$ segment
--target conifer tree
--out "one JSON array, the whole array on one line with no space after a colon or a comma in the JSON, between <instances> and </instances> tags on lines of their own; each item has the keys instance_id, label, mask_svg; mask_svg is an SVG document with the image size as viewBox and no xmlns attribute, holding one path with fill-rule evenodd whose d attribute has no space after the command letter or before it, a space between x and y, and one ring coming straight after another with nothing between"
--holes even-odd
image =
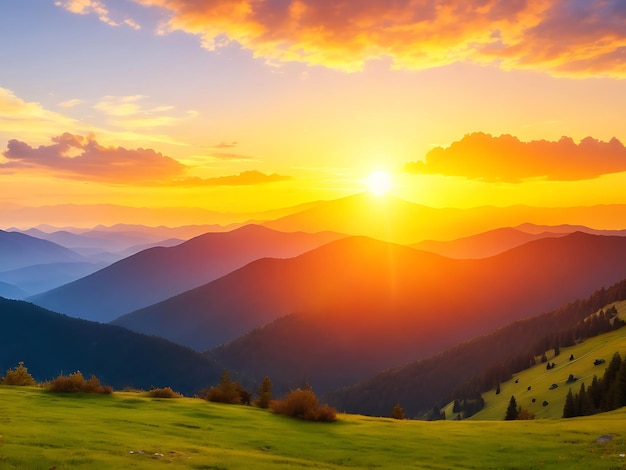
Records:
<instances>
[{"instance_id":1,"label":"conifer tree","mask_svg":"<svg viewBox=\"0 0 626 470\"><path fill-rule=\"evenodd\" d=\"M515 397L512 394L506 413L504 420L514 420L518 419L519 411Z\"/></svg>"},{"instance_id":2,"label":"conifer tree","mask_svg":"<svg viewBox=\"0 0 626 470\"><path fill-rule=\"evenodd\" d=\"M573 394L571 388L570 388L566 397L562 418L570 418L576 416L576 405Z\"/></svg>"},{"instance_id":3,"label":"conifer tree","mask_svg":"<svg viewBox=\"0 0 626 470\"><path fill-rule=\"evenodd\" d=\"M272 383L267 375L263 380L258 392L259 396L255 403L260 408L268 408L269 404L272 399Z\"/></svg>"}]
</instances>

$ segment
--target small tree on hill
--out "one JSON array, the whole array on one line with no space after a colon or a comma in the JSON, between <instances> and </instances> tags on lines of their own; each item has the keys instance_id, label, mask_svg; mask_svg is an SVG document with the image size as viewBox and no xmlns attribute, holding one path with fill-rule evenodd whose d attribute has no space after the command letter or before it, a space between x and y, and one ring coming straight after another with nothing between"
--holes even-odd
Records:
<instances>
[{"instance_id":1,"label":"small tree on hill","mask_svg":"<svg viewBox=\"0 0 626 470\"><path fill-rule=\"evenodd\" d=\"M268 376L264 377L258 392L259 398L255 402L256 406L260 408L268 408L269 404L272 399L272 388L273 386L271 381Z\"/></svg>"},{"instance_id":2,"label":"small tree on hill","mask_svg":"<svg viewBox=\"0 0 626 470\"><path fill-rule=\"evenodd\" d=\"M24 362L20 361L16 368L7 370L4 379L0 382L6 385L29 386L35 385L35 380L24 365Z\"/></svg>"},{"instance_id":3,"label":"small tree on hill","mask_svg":"<svg viewBox=\"0 0 626 470\"><path fill-rule=\"evenodd\" d=\"M507 420L515 420L517 419L519 415L519 411L515 397L512 394L509 404L507 408L506 414L504 419Z\"/></svg>"},{"instance_id":4,"label":"small tree on hill","mask_svg":"<svg viewBox=\"0 0 626 470\"><path fill-rule=\"evenodd\" d=\"M405 419L405 414L403 409L398 402L393 408L391 415L392 418L400 420Z\"/></svg>"}]
</instances>

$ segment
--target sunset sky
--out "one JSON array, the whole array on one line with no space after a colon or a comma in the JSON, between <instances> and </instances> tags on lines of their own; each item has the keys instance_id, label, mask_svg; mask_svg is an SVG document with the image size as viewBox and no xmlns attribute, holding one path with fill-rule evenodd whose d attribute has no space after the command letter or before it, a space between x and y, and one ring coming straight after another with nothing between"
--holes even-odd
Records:
<instances>
[{"instance_id":1,"label":"sunset sky","mask_svg":"<svg viewBox=\"0 0 626 470\"><path fill-rule=\"evenodd\" d=\"M626 203L626 3L622 0L513 1L509 0L212 0L3 0L0 5L0 205L36 206L67 203L111 203L132 206L191 206L229 212L261 211L315 200L337 198L365 190L364 181L373 170L386 170L393 176L393 194L413 202L438 207L527 204L541 206L560 206Z\"/></svg>"}]
</instances>

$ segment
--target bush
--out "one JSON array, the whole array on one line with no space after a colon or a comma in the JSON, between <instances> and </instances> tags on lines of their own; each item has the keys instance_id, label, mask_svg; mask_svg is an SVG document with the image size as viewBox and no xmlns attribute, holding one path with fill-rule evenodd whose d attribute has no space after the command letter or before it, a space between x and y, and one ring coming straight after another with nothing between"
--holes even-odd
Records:
<instances>
[{"instance_id":1,"label":"bush","mask_svg":"<svg viewBox=\"0 0 626 470\"><path fill-rule=\"evenodd\" d=\"M319 402L314 392L310 389L296 389L288 394L284 399L271 401L269 406L272 411L277 414L281 414L299 419L314 421L332 422L336 421L336 410L326 405L319 406Z\"/></svg>"},{"instance_id":2,"label":"bush","mask_svg":"<svg viewBox=\"0 0 626 470\"><path fill-rule=\"evenodd\" d=\"M204 389L198 393L198 396L209 401L231 404L250 404L250 393L241 386L238 382L232 381L230 379L227 371L224 371L221 377L221 382L217 386L213 386L208 389Z\"/></svg>"},{"instance_id":3,"label":"bush","mask_svg":"<svg viewBox=\"0 0 626 470\"><path fill-rule=\"evenodd\" d=\"M89 380L85 380L81 372L79 371L66 376L61 375L45 384L45 389L50 392L67 393L75 393L77 392L90 393L111 394L113 390L109 385L102 386L98 378L94 375L91 376Z\"/></svg>"},{"instance_id":4,"label":"bush","mask_svg":"<svg viewBox=\"0 0 626 470\"><path fill-rule=\"evenodd\" d=\"M180 393L176 392L170 387L165 387L163 388L156 388L152 389L148 392L148 396L154 398L181 398L182 396Z\"/></svg>"},{"instance_id":5,"label":"bush","mask_svg":"<svg viewBox=\"0 0 626 470\"><path fill-rule=\"evenodd\" d=\"M32 376L28 371L23 362L19 362L19 364L16 368L7 370L5 376L0 383L7 385L22 386L32 386L36 384L35 380Z\"/></svg>"},{"instance_id":6,"label":"bush","mask_svg":"<svg viewBox=\"0 0 626 470\"><path fill-rule=\"evenodd\" d=\"M393 407L392 411L391 416L393 419L404 420L405 418L405 414L403 409L398 403Z\"/></svg>"}]
</instances>

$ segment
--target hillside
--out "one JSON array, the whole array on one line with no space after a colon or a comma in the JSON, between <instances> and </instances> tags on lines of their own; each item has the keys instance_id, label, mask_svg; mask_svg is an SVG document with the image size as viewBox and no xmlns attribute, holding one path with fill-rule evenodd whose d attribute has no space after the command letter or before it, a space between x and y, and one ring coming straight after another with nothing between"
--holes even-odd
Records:
<instances>
[{"instance_id":1,"label":"hillside","mask_svg":"<svg viewBox=\"0 0 626 470\"><path fill-rule=\"evenodd\" d=\"M85 260L80 255L64 247L49 241L36 238L25 234L0 230L0 272L9 271L33 265L41 264L66 262L80 262Z\"/></svg>"},{"instance_id":2,"label":"hillside","mask_svg":"<svg viewBox=\"0 0 626 470\"><path fill-rule=\"evenodd\" d=\"M515 374L512 379L502 383L498 395L495 389L483 394L485 408L469 419L476 420L500 420L504 418L511 395L515 396L518 405L534 414L536 418L546 418L557 419L562 417L566 395L570 389L577 394L583 382L589 388L594 375L600 380L614 353L618 352L622 357L626 354L626 329L615 330L587 340L575 346L560 348L560 354L556 357L554 348L546 351L546 357L551 364L556 365L548 371L545 363L541 363L538 356L536 365ZM626 300L604 306L605 310L612 306L616 307L622 319L626 319ZM577 380L570 383L566 383L571 373ZM596 359L605 360L603 364L593 364ZM542 405L545 401L549 402L546 406ZM555 383L557 388L551 388ZM568 359L573 356L573 360Z\"/></svg>"},{"instance_id":3,"label":"hillside","mask_svg":"<svg viewBox=\"0 0 626 470\"><path fill-rule=\"evenodd\" d=\"M530 422L414 422L340 414L336 423L317 423L298 421L252 407L214 404L198 399L151 399L137 393L122 392L107 396L51 394L35 388L0 386L0 414L3 418L0 458L7 468L49 469L138 468L260 470L319 468L334 470L349 468L360 470L376 468L383 470L426 468L435 470L547 468L559 470L586 469L610 470L623 467L625 409L597 416L564 420L538 420ZM605 442L598 440L604 434L613 438Z\"/></svg>"},{"instance_id":4,"label":"hillside","mask_svg":"<svg viewBox=\"0 0 626 470\"><path fill-rule=\"evenodd\" d=\"M219 382L221 367L188 349L161 339L138 334L122 328L75 319L45 310L32 304L21 301L11 301L0 297L0 371L5 371L23 361L38 381L50 380L62 372L66 374L79 370L87 377L91 374L98 376L102 381L118 389L126 387L144 388L170 386L181 392L189 394Z\"/></svg>"},{"instance_id":5,"label":"hillside","mask_svg":"<svg viewBox=\"0 0 626 470\"><path fill-rule=\"evenodd\" d=\"M570 330L579 322L608 304L621 300L626 300L626 279L606 289L600 289L587 299L573 301L555 310L538 316L517 321L488 334L477 337L453 347L437 355L388 370L359 383L328 394L326 400L344 411L376 415L386 415L395 403L401 403L409 417L421 416L437 404L441 406L455 398L474 397L511 377L511 370L519 371L527 368L531 360L559 341L561 334ZM616 334L626 335L626 330L621 329Z\"/></svg>"},{"instance_id":6,"label":"hillside","mask_svg":"<svg viewBox=\"0 0 626 470\"><path fill-rule=\"evenodd\" d=\"M282 258L296 255L343 236L335 233L281 233L256 225L248 225L229 232L209 233L194 238L177 246L151 248L124 259L86 277L28 299L38 305L76 317L103 322L108 322L124 314L161 301L209 282L259 258L269 256Z\"/></svg>"}]
</instances>

